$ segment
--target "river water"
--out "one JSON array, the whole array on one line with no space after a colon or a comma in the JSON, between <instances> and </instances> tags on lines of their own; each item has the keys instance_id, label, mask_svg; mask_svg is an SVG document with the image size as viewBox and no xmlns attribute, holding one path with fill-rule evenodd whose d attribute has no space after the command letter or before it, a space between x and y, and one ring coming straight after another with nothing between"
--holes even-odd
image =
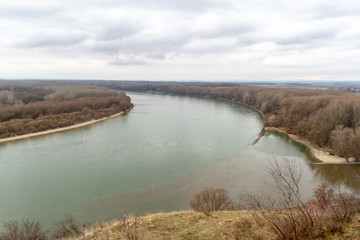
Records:
<instances>
[{"instance_id":1,"label":"river water","mask_svg":"<svg viewBox=\"0 0 360 240\"><path fill-rule=\"evenodd\" d=\"M240 191L245 189L256 192L271 192L266 183L272 182L267 170L268 161L287 159L294 161L303 172L301 185L304 198L309 198L314 187L324 179L339 183L343 183L354 190L359 190L359 186L354 177L360 173L359 165L330 165L318 164L309 157L305 148L295 143L282 134L268 133L253 147L250 143L256 138L262 127L262 116L253 109L237 103L210 99L135 93L129 93L135 108L130 112L119 117L74 130L13 142L0 144L0 222L12 219L25 219L38 220L46 227L50 227L56 221L69 214L80 220L90 222L108 220L118 217L123 213L133 213L144 214L165 211L186 210L193 195L207 186L222 187L228 190L235 202Z\"/></svg>"}]
</instances>

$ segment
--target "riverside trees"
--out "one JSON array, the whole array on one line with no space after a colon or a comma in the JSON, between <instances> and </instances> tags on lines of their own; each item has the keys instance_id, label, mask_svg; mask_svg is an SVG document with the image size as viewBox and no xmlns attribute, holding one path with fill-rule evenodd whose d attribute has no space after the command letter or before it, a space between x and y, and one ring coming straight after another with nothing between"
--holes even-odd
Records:
<instances>
[{"instance_id":1,"label":"riverside trees","mask_svg":"<svg viewBox=\"0 0 360 240\"><path fill-rule=\"evenodd\" d=\"M0 138L8 137L72 125L78 123L101 118L130 109L132 106L130 98L123 93L108 89L95 86L54 84L38 84L17 84L8 83L0 83Z\"/></svg>"},{"instance_id":2,"label":"riverside trees","mask_svg":"<svg viewBox=\"0 0 360 240\"><path fill-rule=\"evenodd\" d=\"M229 83L178 83L144 82L113 82L98 82L99 85L117 89L136 91L145 91L184 95L226 99L243 103L254 107L260 110L264 115L265 126L282 128L286 133L293 134L306 138L312 143L320 147L329 149L330 152L344 158L354 158L360 161L360 96L348 92L337 90L263 87L241 86Z\"/></svg>"}]
</instances>

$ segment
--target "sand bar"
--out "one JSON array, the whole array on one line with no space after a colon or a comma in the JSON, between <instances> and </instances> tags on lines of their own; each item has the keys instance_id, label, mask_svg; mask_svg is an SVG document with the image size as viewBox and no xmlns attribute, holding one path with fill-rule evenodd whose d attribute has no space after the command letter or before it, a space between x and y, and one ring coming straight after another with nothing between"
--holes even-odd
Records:
<instances>
[{"instance_id":1,"label":"sand bar","mask_svg":"<svg viewBox=\"0 0 360 240\"><path fill-rule=\"evenodd\" d=\"M47 130L33 133L26 134L17 136L5 138L0 139L0 143L2 143L20 140L28 138L40 136L55 133L70 130L83 127L86 126L99 122L109 119L117 117L124 113L125 112L121 112L112 115L108 117L103 118L89 121L72 125L65 127L58 128L52 129Z\"/></svg>"},{"instance_id":2,"label":"sand bar","mask_svg":"<svg viewBox=\"0 0 360 240\"><path fill-rule=\"evenodd\" d=\"M290 134L288 134L283 130L279 128L271 127L265 127L266 132L267 130L279 132L283 133L290 137L293 140L297 142L306 146L310 151L313 157L318 160L324 163L347 163L347 159L337 156L328 154L330 153L325 150L321 149L320 149L316 147L307 140L300 137L296 135Z\"/></svg>"}]
</instances>

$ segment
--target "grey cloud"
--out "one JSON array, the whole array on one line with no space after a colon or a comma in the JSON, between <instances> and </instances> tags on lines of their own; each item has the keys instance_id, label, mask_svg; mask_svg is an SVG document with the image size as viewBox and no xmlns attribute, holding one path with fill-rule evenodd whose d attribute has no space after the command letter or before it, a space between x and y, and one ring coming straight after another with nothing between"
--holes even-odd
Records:
<instances>
[{"instance_id":1,"label":"grey cloud","mask_svg":"<svg viewBox=\"0 0 360 240\"><path fill-rule=\"evenodd\" d=\"M73 9L65 8L68 1L54 2L60 6L55 7L51 5L44 7L32 7L29 12L39 13L39 16L29 14L28 17L32 16L39 21L49 10L49 15L56 14L51 20L45 19L43 24L48 27L52 25L68 28L67 31L72 31L82 28L89 34L74 34L70 33L58 34L44 32L36 36L30 36L12 46L22 48L44 48L68 46L78 44L89 39L93 41L92 46L89 46L89 51L111 53L117 53L121 52L135 54L149 53L155 55L161 52L162 58L166 58L164 52L175 52L180 51L183 46L195 38L205 38L212 39L221 36L239 36L255 28L248 23L244 23L224 22L217 26L205 29L199 29L195 32L191 30L191 21L188 29L184 28L174 35L158 37L156 34L147 36L143 40L141 34L137 37L129 39L132 36L144 30L149 30L152 26L148 24L145 18L138 17L132 18L131 11L125 16L120 16L119 22L113 22L99 18L102 15L106 16L107 9L116 7L125 8L130 6L139 9L151 8L146 12L151 13L152 9L171 9L175 11L174 18L184 18L181 14L175 12L180 10L190 11L198 17L200 13L198 11L211 8L221 9L228 8L232 5L231 1L209 0L189 0L177 1L159 0L151 1L137 0L131 1L115 0L99 1L91 0L87 1L71 1ZM96 9L95 13L85 11L83 17L77 17L74 11L82 11L88 9ZM26 9L21 7L13 11L14 16L19 15ZM87 24L83 19L89 19ZM205 51L197 51L199 55L200 53ZM95 21L98 17L100 21Z\"/></svg>"},{"instance_id":2,"label":"grey cloud","mask_svg":"<svg viewBox=\"0 0 360 240\"><path fill-rule=\"evenodd\" d=\"M351 8L342 8L341 6L337 5L326 5L328 6L323 6L319 7L316 9L314 11L313 17L316 19L322 19L335 18L351 16L359 16L360 14L360 7L358 6L354 6Z\"/></svg>"},{"instance_id":3,"label":"grey cloud","mask_svg":"<svg viewBox=\"0 0 360 240\"><path fill-rule=\"evenodd\" d=\"M167 58L164 52L148 52L147 53L135 54L127 54L121 53L108 63L110 65L145 65L152 64L154 61L163 60Z\"/></svg>"},{"instance_id":4,"label":"grey cloud","mask_svg":"<svg viewBox=\"0 0 360 240\"><path fill-rule=\"evenodd\" d=\"M144 0L134 0L130 1L126 0L109 0L105 1L89 0L82 0L80 5L87 4L95 5L101 7L112 7L116 6L121 7L127 6L131 7L144 8L169 9L179 10L194 11L199 11L206 10L210 8L229 8L233 7L233 3L228 0L183 0L179 1L159 0L154 0L150 1Z\"/></svg>"},{"instance_id":5,"label":"grey cloud","mask_svg":"<svg viewBox=\"0 0 360 240\"><path fill-rule=\"evenodd\" d=\"M135 34L143 29L143 27L139 25L142 25L140 24L136 24L127 22L123 22L123 23L117 25L111 26L103 26L103 28L98 34L97 40L102 41L117 40Z\"/></svg>"},{"instance_id":6,"label":"grey cloud","mask_svg":"<svg viewBox=\"0 0 360 240\"><path fill-rule=\"evenodd\" d=\"M159 0L155 0L157 1L152 1L152 6L157 7L162 7L178 9L183 9L193 11L205 10L211 8L227 8L233 6L230 1L226 1L206 0L187 0L177 1Z\"/></svg>"},{"instance_id":7,"label":"grey cloud","mask_svg":"<svg viewBox=\"0 0 360 240\"><path fill-rule=\"evenodd\" d=\"M112 60L107 64L112 65L121 65L119 66L126 65L147 65L151 63L145 59L138 57L130 55L126 56L119 56Z\"/></svg>"},{"instance_id":8,"label":"grey cloud","mask_svg":"<svg viewBox=\"0 0 360 240\"><path fill-rule=\"evenodd\" d=\"M39 35L29 37L22 41L15 44L14 43L14 47L21 48L36 48L59 47L64 47L78 44L84 41L88 38L88 35L83 33L51 33L44 31L46 32L40 33L39 34Z\"/></svg>"},{"instance_id":9,"label":"grey cloud","mask_svg":"<svg viewBox=\"0 0 360 240\"><path fill-rule=\"evenodd\" d=\"M49 4L39 5L29 4L23 5L25 4L9 5L4 5L0 3L0 18L17 19L28 19L38 20L46 17L50 17L59 13L65 10L65 8L58 4Z\"/></svg>"},{"instance_id":10,"label":"grey cloud","mask_svg":"<svg viewBox=\"0 0 360 240\"><path fill-rule=\"evenodd\" d=\"M156 55L160 52L169 52L177 50L180 46L187 41L184 39L179 39L175 40L169 39L151 39L140 41L142 40L136 40L132 39L125 41L126 40L106 41L96 42L94 48L95 52L96 51L111 53L118 53L137 54L148 53Z\"/></svg>"},{"instance_id":11,"label":"grey cloud","mask_svg":"<svg viewBox=\"0 0 360 240\"><path fill-rule=\"evenodd\" d=\"M117 32L111 33L111 28L103 31L101 34L105 32L110 33L103 36L99 35L94 44L94 50L97 51L111 53L118 53L139 54L148 53L151 58L157 58L164 59L166 54L164 53L189 53L200 54L215 53L228 52L236 47L253 44L258 41L253 38L246 35L255 31L255 27L250 24L239 24L229 23L228 25L223 24L213 29L201 29L195 32L190 30L186 30L182 32L176 33L179 35L173 36L165 36L159 37L155 35L146 38L141 36L141 34L135 38L125 38L140 31L140 28L129 28L125 30L121 29ZM227 46L212 48L206 48L187 50L183 48L195 39L206 41L210 41L218 39L225 39L229 37L240 39L234 44L230 44Z\"/></svg>"},{"instance_id":12,"label":"grey cloud","mask_svg":"<svg viewBox=\"0 0 360 240\"><path fill-rule=\"evenodd\" d=\"M0 49L3 54L3 63L11 57L23 56L23 48L36 49L36 55L32 56L30 50L28 58L51 58L57 65L69 60L88 60L97 59L96 63L103 60L105 64L125 66L130 65L141 65L165 63L175 70L178 62L182 67L189 63L201 65L200 61L215 62L219 58L230 67L234 59L240 58L239 64L248 64L254 56L260 59L269 57L263 61L256 60L259 65L253 66L276 66L280 68L302 67L302 62L315 54L316 61L322 63L330 56L344 56L336 61L342 64L357 64L357 58L359 29L356 23L360 16L360 5L354 0L345 1L337 0L336 4L331 5L324 0L318 1L305 0L297 3L275 0L270 2L265 0L244 1L228 0L181 0L177 1L161 0L46 0L15 0L0 3L0 34L7 37L0 39ZM177 61L168 61L176 55ZM316 62L309 67L319 67ZM297 28L291 28L292 21ZM104 71L104 76L109 73Z\"/></svg>"},{"instance_id":13,"label":"grey cloud","mask_svg":"<svg viewBox=\"0 0 360 240\"><path fill-rule=\"evenodd\" d=\"M148 53L147 56L147 58L159 60L162 60L166 58L166 56L164 52L151 52L153 53Z\"/></svg>"},{"instance_id":14,"label":"grey cloud","mask_svg":"<svg viewBox=\"0 0 360 240\"><path fill-rule=\"evenodd\" d=\"M279 38L275 40L276 43L280 45L304 44L312 44L317 41L330 41L336 36L337 32L336 30L330 31L315 30L310 32L304 33L296 33L295 35L284 38Z\"/></svg>"},{"instance_id":15,"label":"grey cloud","mask_svg":"<svg viewBox=\"0 0 360 240\"><path fill-rule=\"evenodd\" d=\"M196 36L202 37L205 38L216 38L222 36L222 37L235 36L239 37L247 33L251 32L256 31L256 25L252 23L237 23L239 24L228 22L230 23L223 24L213 29L209 30L204 30L194 34Z\"/></svg>"}]
</instances>

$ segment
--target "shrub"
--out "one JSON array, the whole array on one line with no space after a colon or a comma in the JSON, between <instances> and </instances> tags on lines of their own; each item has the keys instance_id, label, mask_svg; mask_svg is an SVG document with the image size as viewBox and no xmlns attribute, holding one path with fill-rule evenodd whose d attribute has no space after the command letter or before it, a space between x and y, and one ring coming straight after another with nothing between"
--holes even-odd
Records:
<instances>
[{"instance_id":1,"label":"shrub","mask_svg":"<svg viewBox=\"0 0 360 240\"><path fill-rule=\"evenodd\" d=\"M274 181L274 187L272 190L278 194L276 198L266 195L252 194L245 191L239 196L245 204L252 209L261 214L268 223L270 227L279 239L310 239L324 237L329 234L332 234L343 229L345 225L352 221L358 208L358 204L359 200L353 194L343 191L339 188L325 184L320 185L314 192L313 197L309 202L304 202L301 197L299 184L301 179L301 172L294 163L284 159L284 167L280 167L279 163L276 160L270 164L270 173Z\"/></svg>"},{"instance_id":2,"label":"shrub","mask_svg":"<svg viewBox=\"0 0 360 240\"><path fill-rule=\"evenodd\" d=\"M359 205L359 199L353 194L342 190L338 187L323 183L314 190L313 197L309 202L310 206L315 206L319 220L322 224L324 229L331 232L340 231L343 229L344 225L350 223L355 216L358 211Z\"/></svg>"},{"instance_id":3,"label":"shrub","mask_svg":"<svg viewBox=\"0 0 360 240\"><path fill-rule=\"evenodd\" d=\"M52 230L52 234L51 234L53 238L58 239L64 238L75 237L83 235L87 226L87 224L81 224L76 221L71 215L69 215L63 220L56 222L55 225Z\"/></svg>"},{"instance_id":4,"label":"shrub","mask_svg":"<svg viewBox=\"0 0 360 240\"><path fill-rule=\"evenodd\" d=\"M128 240L138 240L145 239L145 235L143 230L140 227L138 221L138 217L135 217L131 219L130 220L128 215L125 214L121 217L120 222L121 223L120 225L121 229L120 229L122 233L124 238Z\"/></svg>"},{"instance_id":5,"label":"shrub","mask_svg":"<svg viewBox=\"0 0 360 240\"><path fill-rule=\"evenodd\" d=\"M5 222L3 226L4 226L5 232L0 234L0 240L46 240L47 238L46 233L42 228L40 223L39 222L24 220L23 219L22 224L15 220L16 221L11 221Z\"/></svg>"},{"instance_id":6,"label":"shrub","mask_svg":"<svg viewBox=\"0 0 360 240\"><path fill-rule=\"evenodd\" d=\"M190 205L193 210L201 212L208 216L214 211L218 211L227 210L231 208L232 206L232 202L228 195L228 193L225 189L221 188L215 189L212 187L206 187L204 190L194 196L195 199L190 202Z\"/></svg>"}]
</instances>

